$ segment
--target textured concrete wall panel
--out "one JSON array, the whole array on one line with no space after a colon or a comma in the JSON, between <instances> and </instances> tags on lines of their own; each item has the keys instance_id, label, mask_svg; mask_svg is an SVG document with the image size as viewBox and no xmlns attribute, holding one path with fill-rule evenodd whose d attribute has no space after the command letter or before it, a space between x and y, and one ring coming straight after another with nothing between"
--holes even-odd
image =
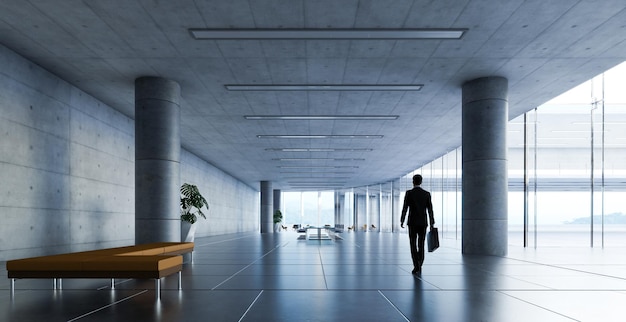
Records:
<instances>
[{"instance_id":1,"label":"textured concrete wall panel","mask_svg":"<svg viewBox=\"0 0 626 322\"><path fill-rule=\"evenodd\" d=\"M0 74L0 84L2 84L2 93L0 96L0 103L3 109L2 118L36 129L41 132L60 137L69 138L69 132L67 126L69 119L69 111L63 102L35 90L25 84L15 82L12 78L4 74Z\"/></svg>"},{"instance_id":2,"label":"textured concrete wall panel","mask_svg":"<svg viewBox=\"0 0 626 322\"><path fill-rule=\"evenodd\" d=\"M115 157L134 162L134 134L125 132L118 127L101 121L88 114L73 110L72 114L71 131L72 143L85 146L108 154Z\"/></svg>"},{"instance_id":3,"label":"textured concrete wall panel","mask_svg":"<svg viewBox=\"0 0 626 322\"><path fill-rule=\"evenodd\" d=\"M205 162L184 149L181 154L181 183L188 183L197 185L200 191L210 204L210 208L207 214L207 220L199 220L196 235L198 237L243 232L259 232L260 200L258 191Z\"/></svg>"},{"instance_id":4,"label":"textured concrete wall panel","mask_svg":"<svg viewBox=\"0 0 626 322\"><path fill-rule=\"evenodd\" d=\"M0 189L0 207L12 207L42 209L60 210L69 209L69 177L64 174L30 168L19 165L0 163L0 174L2 175ZM1 231L8 222L3 220L0 226Z\"/></svg>"},{"instance_id":5,"label":"textured concrete wall panel","mask_svg":"<svg viewBox=\"0 0 626 322\"><path fill-rule=\"evenodd\" d=\"M70 251L76 249L93 249L104 245L115 246L129 243L134 238L134 128L131 120L34 64L0 45L0 63L3 67L0 73L0 122L2 139L0 143L0 250L0 260Z\"/></svg>"},{"instance_id":6,"label":"textured concrete wall panel","mask_svg":"<svg viewBox=\"0 0 626 322\"><path fill-rule=\"evenodd\" d=\"M135 238L135 121L0 45L0 165L0 261L25 257L133 244ZM198 236L204 236L240 232L259 231L259 192L184 150L184 161L181 165L181 181L197 184L210 203L209 220L199 222ZM180 236L178 231L172 231L167 234Z\"/></svg>"},{"instance_id":7,"label":"textured concrete wall panel","mask_svg":"<svg viewBox=\"0 0 626 322\"><path fill-rule=\"evenodd\" d=\"M61 137L43 132L35 128L18 123L5 119L0 116L0 134L2 138L0 141L0 162L58 173L68 174L69 146L67 140Z\"/></svg>"}]
</instances>

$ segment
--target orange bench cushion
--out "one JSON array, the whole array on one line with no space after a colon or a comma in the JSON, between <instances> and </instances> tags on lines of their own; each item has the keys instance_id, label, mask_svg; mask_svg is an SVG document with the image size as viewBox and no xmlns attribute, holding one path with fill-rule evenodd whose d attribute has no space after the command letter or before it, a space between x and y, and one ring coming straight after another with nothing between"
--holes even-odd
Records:
<instances>
[{"instance_id":1,"label":"orange bench cushion","mask_svg":"<svg viewBox=\"0 0 626 322\"><path fill-rule=\"evenodd\" d=\"M83 262L82 271L161 271L179 266L183 264L182 256L176 255L172 255L170 256L120 256L104 257L88 260Z\"/></svg>"},{"instance_id":2,"label":"orange bench cushion","mask_svg":"<svg viewBox=\"0 0 626 322\"><path fill-rule=\"evenodd\" d=\"M20 259L7 261L6 264L7 271L69 271L96 270L98 265L104 265L101 271L112 270L162 270L162 267L170 267L173 265L182 265L182 257L178 256L158 256L161 255L178 255L193 251L194 243L160 242L162 243L154 243L97 250ZM117 267L112 269L109 267Z\"/></svg>"}]
</instances>

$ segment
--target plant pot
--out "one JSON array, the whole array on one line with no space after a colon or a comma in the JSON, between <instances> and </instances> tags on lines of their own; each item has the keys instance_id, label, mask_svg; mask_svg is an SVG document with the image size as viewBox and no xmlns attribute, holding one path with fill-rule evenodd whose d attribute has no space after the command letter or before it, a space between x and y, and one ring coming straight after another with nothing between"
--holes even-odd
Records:
<instances>
[{"instance_id":1,"label":"plant pot","mask_svg":"<svg viewBox=\"0 0 626 322\"><path fill-rule=\"evenodd\" d=\"M186 242L194 242L195 236L195 232L197 228L197 223L192 224L188 222L183 221L181 224L181 241Z\"/></svg>"},{"instance_id":2,"label":"plant pot","mask_svg":"<svg viewBox=\"0 0 626 322\"><path fill-rule=\"evenodd\" d=\"M282 228L281 223L275 223L274 226L274 230L275 234L276 232L280 232L281 228Z\"/></svg>"}]
</instances>

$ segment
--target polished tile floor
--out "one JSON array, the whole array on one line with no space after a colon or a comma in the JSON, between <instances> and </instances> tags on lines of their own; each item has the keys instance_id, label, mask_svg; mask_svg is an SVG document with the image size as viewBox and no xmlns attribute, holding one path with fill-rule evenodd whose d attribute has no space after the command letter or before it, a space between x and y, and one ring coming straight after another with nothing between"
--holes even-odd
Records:
<instances>
[{"instance_id":1,"label":"polished tile floor","mask_svg":"<svg viewBox=\"0 0 626 322\"><path fill-rule=\"evenodd\" d=\"M412 267L406 234L361 232L343 233L343 239L335 242L298 240L298 234L293 231L273 234L228 235L197 239L194 262L185 264L183 275L183 291L177 290L177 278L173 276L164 279L161 299L156 301L153 280L117 280L116 290L111 290L108 280L63 280L63 290L52 290L51 280L17 280L15 293L11 297L8 279L0 279L0 321L363 321L535 321L626 321L626 249L557 248L537 249L510 248L507 258L461 255L457 240L442 239L442 247L435 252L427 254L422 274L419 278L410 274Z\"/></svg>"}]
</instances>

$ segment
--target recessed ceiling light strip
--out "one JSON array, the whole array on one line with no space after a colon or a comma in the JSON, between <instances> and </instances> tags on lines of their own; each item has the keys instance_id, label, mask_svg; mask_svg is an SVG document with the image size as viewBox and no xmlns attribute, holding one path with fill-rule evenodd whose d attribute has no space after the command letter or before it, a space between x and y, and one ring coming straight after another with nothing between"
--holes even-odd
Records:
<instances>
[{"instance_id":1,"label":"recessed ceiling light strip","mask_svg":"<svg viewBox=\"0 0 626 322\"><path fill-rule=\"evenodd\" d=\"M348 182L287 182L288 184L293 185L344 185Z\"/></svg>"},{"instance_id":2,"label":"recessed ceiling light strip","mask_svg":"<svg viewBox=\"0 0 626 322\"><path fill-rule=\"evenodd\" d=\"M362 158L274 158L273 161L297 161L295 162L304 161L363 161L366 159Z\"/></svg>"},{"instance_id":3,"label":"recessed ceiling light strip","mask_svg":"<svg viewBox=\"0 0 626 322\"><path fill-rule=\"evenodd\" d=\"M255 29L224 29L202 28L190 28L188 30L193 38L197 40L207 39L214 40L236 40L282 39L305 40L328 40L349 39L353 40L362 39L368 40L419 39L460 39L468 29L465 28L443 28L399 29L345 29L347 28L333 29L328 28L324 29L311 28L309 29L263 29L259 28Z\"/></svg>"},{"instance_id":4,"label":"recessed ceiling light strip","mask_svg":"<svg viewBox=\"0 0 626 322\"><path fill-rule=\"evenodd\" d=\"M351 171L327 171L321 170L323 171L307 171L306 173L299 171L298 172L294 171L282 171L279 173L284 174L294 174L301 175L305 174L318 175L344 175L355 174L355 172Z\"/></svg>"},{"instance_id":5,"label":"recessed ceiling light strip","mask_svg":"<svg viewBox=\"0 0 626 322\"><path fill-rule=\"evenodd\" d=\"M342 177L336 176L328 177L330 176L308 176L306 177L286 177L283 179L288 180L307 180L311 179L318 180L324 180L324 182L327 182L327 180L346 180L352 178L347 176Z\"/></svg>"},{"instance_id":6,"label":"recessed ceiling light strip","mask_svg":"<svg viewBox=\"0 0 626 322\"><path fill-rule=\"evenodd\" d=\"M337 184L335 185L331 184L327 184L319 185L321 184L309 185L303 185L300 184L296 185L289 185L294 188L296 187L301 188L326 188L343 187L346 185L344 184Z\"/></svg>"},{"instance_id":7,"label":"recessed ceiling light strip","mask_svg":"<svg viewBox=\"0 0 626 322\"><path fill-rule=\"evenodd\" d=\"M286 139L374 139L383 138L383 135L257 135L258 138L265 138Z\"/></svg>"},{"instance_id":8,"label":"recessed ceiling light strip","mask_svg":"<svg viewBox=\"0 0 626 322\"><path fill-rule=\"evenodd\" d=\"M383 84L379 85L375 84L305 84L225 84L225 88L230 91L418 91L422 89L423 85L421 84L407 84L403 85L397 84Z\"/></svg>"},{"instance_id":9,"label":"recessed ceiling light strip","mask_svg":"<svg viewBox=\"0 0 626 322\"><path fill-rule=\"evenodd\" d=\"M351 168L360 168L357 166L277 166L278 168L285 169L332 169Z\"/></svg>"},{"instance_id":10,"label":"recessed ceiling light strip","mask_svg":"<svg viewBox=\"0 0 626 322\"><path fill-rule=\"evenodd\" d=\"M266 148L265 151L286 152L370 152L374 150L370 148Z\"/></svg>"},{"instance_id":11,"label":"recessed ceiling light strip","mask_svg":"<svg viewBox=\"0 0 626 322\"><path fill-rule=\"evenodd\" d=\"M243 117L248 120L394 120L398 119L399 115L247 115Z\"/></svg>"}]
</instances>

